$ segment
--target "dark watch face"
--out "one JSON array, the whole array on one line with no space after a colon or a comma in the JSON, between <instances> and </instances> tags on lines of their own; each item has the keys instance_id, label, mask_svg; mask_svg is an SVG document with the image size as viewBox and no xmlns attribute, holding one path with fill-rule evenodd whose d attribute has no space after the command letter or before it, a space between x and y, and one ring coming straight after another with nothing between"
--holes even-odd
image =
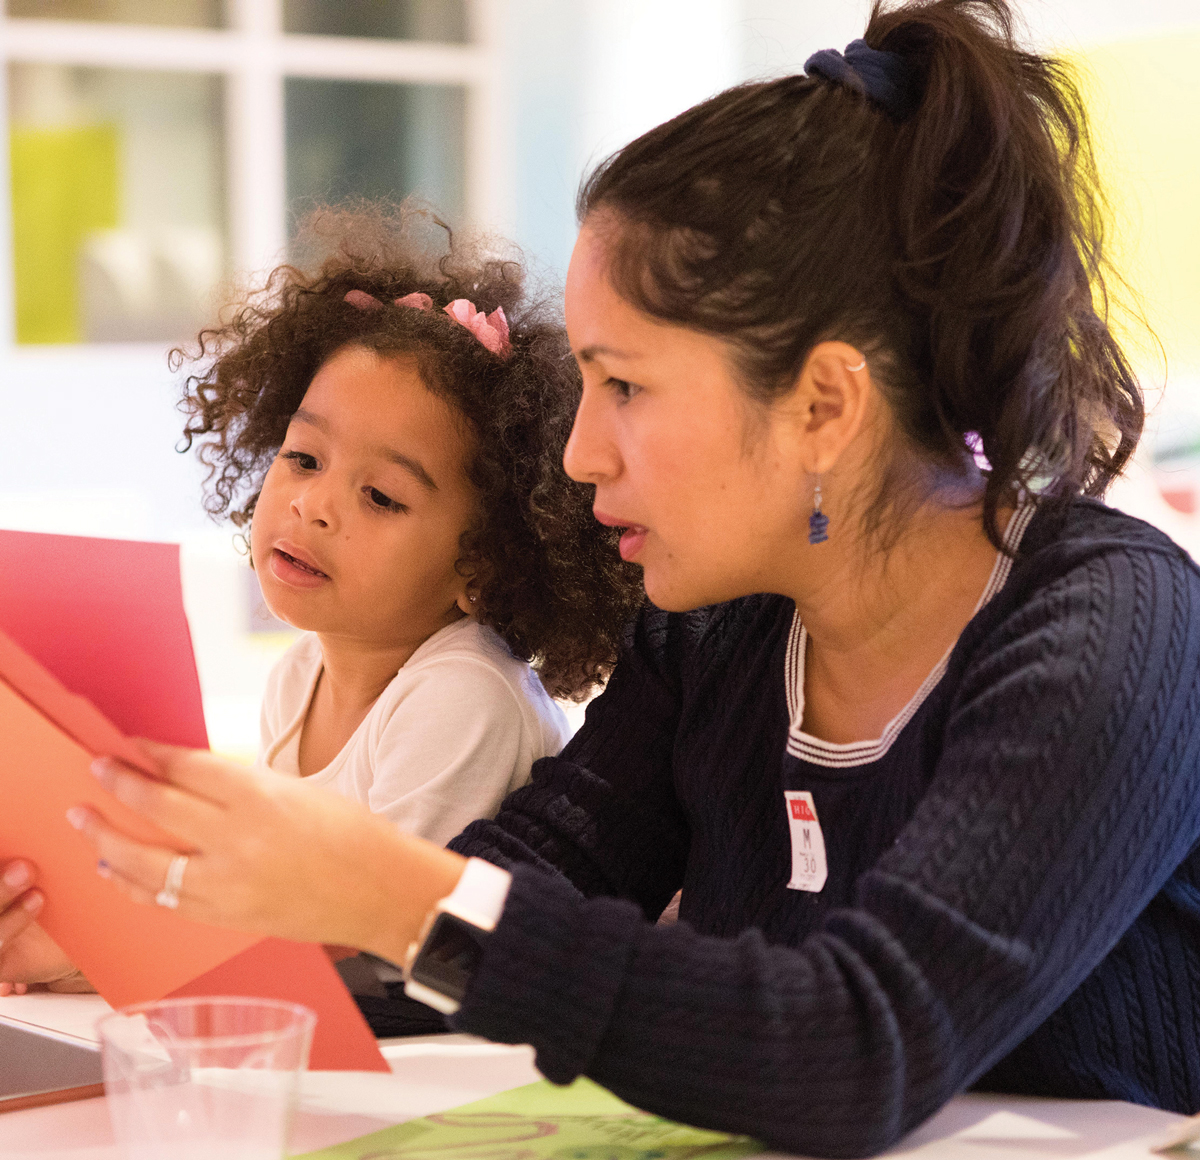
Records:
<instances>
[{"instance_id":1,"label":"dark watch face","mask_svg":"<svg viewBox=\"0 0 1200 1160\"><path fill-rule=\"evenodd\" d=\"M413 980L461 1003L483 952L483 943L489 933L453 915L445 912L439 914L421 950L411 968L410 975Z\"/></svg>"}]
</instances>

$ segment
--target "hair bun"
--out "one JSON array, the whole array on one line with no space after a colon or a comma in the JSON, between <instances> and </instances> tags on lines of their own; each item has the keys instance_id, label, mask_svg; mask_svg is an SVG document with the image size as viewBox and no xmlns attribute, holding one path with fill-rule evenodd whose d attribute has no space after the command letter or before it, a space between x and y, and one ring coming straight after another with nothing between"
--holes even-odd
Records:
<instances>
[{"instance_id":1,"label":"hair bun","mask_svg":"<svg viewBox=\"0 0 1200 1160\"><path fill-rule=\"evenodd\" d=\"M897 120L903 120L913 112L919 102L913 67L902 54L871 48L863 39L856 39L848 45L843 53L830 49L822 50L807 58L804 67L805 73L861 92Z\"/></svg>"}]
</instances>

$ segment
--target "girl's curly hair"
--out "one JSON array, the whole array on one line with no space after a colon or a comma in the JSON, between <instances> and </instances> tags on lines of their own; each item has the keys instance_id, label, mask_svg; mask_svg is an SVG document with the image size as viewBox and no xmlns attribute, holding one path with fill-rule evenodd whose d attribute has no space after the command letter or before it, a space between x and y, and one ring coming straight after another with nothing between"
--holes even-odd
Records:
<instances>
[{"instance_id":1,"label":"girl's curly hair","mask_svg":"<svg viewBox=\"0 0 1200 1160\"><path fill-rule=\"evenodd\" d=\"M198 334L198 349L172 351L173 367L199 363L199 372L188 377L181 407L188 415L182 449L199 440L199 458L208 470L205 510L244 528L251 520L264 477L315 373L334 352L349 345L415 359L425 385L462 412L474 433L474 456L467 473L480 495L479 520L463 535L458 568L470 579L479 621L495 629L516 656L532 662L549 693L580 700L605 678L617 656L622 630L643 600L639 569L620 560L614 530L602 526L590 515L594 488L568 479L561 460L582 387L557 311L544 302L526 300L521 263L457 241L433 214L417 206L361 203L314 211L301 231L298 247L320 258L315 274L282 265L217 325ZM502 360L440 311L456 298L467 298L485 312L502 306L509 321L511 353ZM358 309L343 300L349 290L363 291L384 303L417 291L431 296L432 312L406 308ZM439 226L443 227L440 246L428 244Z\"/></svg>"}]
</instances>

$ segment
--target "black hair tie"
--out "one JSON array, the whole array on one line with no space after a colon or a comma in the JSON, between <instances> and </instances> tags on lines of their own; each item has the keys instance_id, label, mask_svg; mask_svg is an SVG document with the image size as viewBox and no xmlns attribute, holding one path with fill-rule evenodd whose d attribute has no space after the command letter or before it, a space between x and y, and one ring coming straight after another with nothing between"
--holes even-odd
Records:
<instances>
[{"instance_id":1,"label":"black hair tie","mask_svg":"<svg viewBox=\"0 0 1200 1160\"><path fill-rule=\"evenodd\" d=\"M860 38L849 43L843 53L830 49L820 51L809 57L804 66L805 73L861 92L897 120L902 120L915 110L917 103L913 71L907 59L900 54L871 48Z\"/></svg>"}]
</instances>

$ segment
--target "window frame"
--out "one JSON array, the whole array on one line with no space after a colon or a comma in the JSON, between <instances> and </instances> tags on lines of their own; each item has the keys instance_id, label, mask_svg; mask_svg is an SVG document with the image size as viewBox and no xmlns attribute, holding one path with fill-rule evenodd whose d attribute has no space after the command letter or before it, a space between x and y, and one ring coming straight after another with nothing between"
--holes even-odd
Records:
<instances>
[{"instance_id":1,"label":"window frame","mask_svg":"<svg viewBox=\"0 0 1200 1160\"><path fill-rule=\"evenodd\" d=\"M285 256L287 237L284 83L287 77L461 85L466 89L465 176L464 202L469 225L504 232L511 223L511 176L500 80L501 0L466 0L470 41L464 44L305 35L283 32L282 0L229 0L227 29L133 25L0 16L0 147L4 160L0 200L0 354L24 358L116 346L163 347L159 343L22 346L16 345L8 101L9 63L44 63L83 67L138 69L219 75L225 83L226 207L231 268L240 276L265 273Z\"/></svg>"}]
</instances>

